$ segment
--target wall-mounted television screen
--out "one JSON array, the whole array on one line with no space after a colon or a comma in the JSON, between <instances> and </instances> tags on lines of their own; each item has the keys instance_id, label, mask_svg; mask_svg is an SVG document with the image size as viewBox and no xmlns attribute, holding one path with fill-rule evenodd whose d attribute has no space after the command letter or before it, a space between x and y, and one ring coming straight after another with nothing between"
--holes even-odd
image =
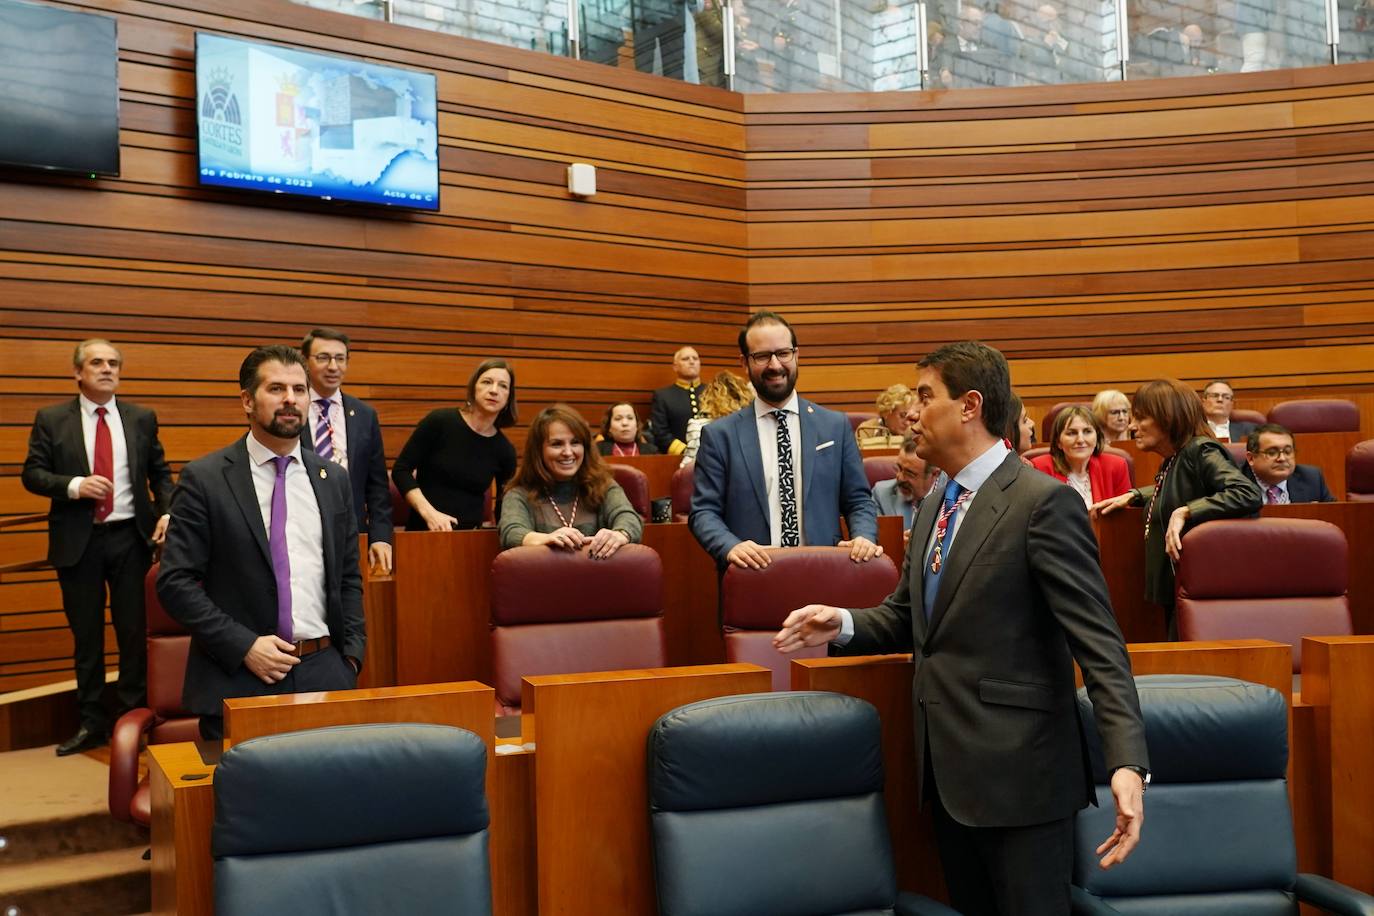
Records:
<instances>
[{"instance_id":1,"label":"wall-mounted television screen","mask_svg":"<svg viewBox=\"0 0 1374 916\"><path fill-rule=\"evenodd\" d=\"M117 177L120 165L116 23L112 18L14 0L0 0L0 164Z\"/></svg>"},{"instance_id":2,"label":"wall-mounted television screen","mask_svg":"<svg viewBox=\"0 0 1374 916\"><path fill-rule=\"evenodd\" d=\"M436 79L433 75L278 46L197 33L196 65L199 172L201 184L431 210L439 209Z\"/></svg>"}]
</instances>

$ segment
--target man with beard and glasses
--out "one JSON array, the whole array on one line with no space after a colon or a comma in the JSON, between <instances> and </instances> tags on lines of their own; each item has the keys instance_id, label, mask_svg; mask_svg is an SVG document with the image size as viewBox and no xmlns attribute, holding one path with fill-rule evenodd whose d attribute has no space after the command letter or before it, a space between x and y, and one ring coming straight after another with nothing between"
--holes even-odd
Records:
<instances>
[{"instance_id":1,"label":"man with beard and glasses","mask_svg":"<svg viewBox=\"0 0 1374 916\"><path fill-rule=\"evenodd\" d=\"M302 446L300 437L309 398L306 367L299 351L285 345L257 347L240 368L241 402L249 423L248 434L227 447L186 465L176 489L157 585L162 605L192 636L183 696L185 708L201 717L200 731L208 741L223 738L222 702L225 698L353 688L363 660L365 635L356 519L347 472Z\"/></svg>"},{"instance_id":2,"label":"man with beard and glasses","mask_svg":"<svg viewBox=\"0 0 1374 916\"><path fill-rule=\"evenodd\" d=\"M763 568L771 562L766 547L844 545L857 563L882 555L877 539L876 513L851 427L845 415L821 407L796 395L799 355L795 334L784 318L766 310L752 315L738 337L742 363L757 394L753 404L704 426L696 460L695 485L689 521L694 536L722 567L728 564L746 568ZM841 540L840 516L845 517L851 539Z\"/></svg>"}]
</instances>

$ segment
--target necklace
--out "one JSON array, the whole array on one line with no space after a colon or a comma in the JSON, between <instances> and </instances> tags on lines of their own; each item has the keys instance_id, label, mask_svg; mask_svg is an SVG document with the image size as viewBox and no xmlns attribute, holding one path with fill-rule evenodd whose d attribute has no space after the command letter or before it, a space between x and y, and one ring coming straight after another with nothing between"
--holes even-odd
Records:
<instances>
[{"instance_id":1,"label":"necklace","mask_svg":"<svg viewBox=\"0 0 1374 916\"><path fill-rule=\"evenodd\" d=\"M573 527L573 521L576 517L577 508L580 497L580 493L574 497L570 510L569 517L565 517L562 511L554 500L551 494L546 491L546 498L552 507L563 527Z\"/></svg>"},{"instance_id":2,"label":"necklace","mask_svg":"<svg viewBox=\"0 0 1374 916\"><path fill-rule=\"evenodd\" d=\"M1176 452L1164 461L1156 476L1154 490L1148 505L1146 515L1144 537L1148 542L1151 525L1153 511L1169 472L1179 453Z\"/></svg>"},{"instance_id":3,"label":"necklace","mask_svg":"<svg viewBox=\"0 0 1374 916\"><path fill-rule=\"evenodd\" d=\"M638 456L639 452L639 447L637 442L633 443L629 451L624 450L620 443L616 442L613 445L612 455L617 456Z\"/></svg>"}]
</instances>

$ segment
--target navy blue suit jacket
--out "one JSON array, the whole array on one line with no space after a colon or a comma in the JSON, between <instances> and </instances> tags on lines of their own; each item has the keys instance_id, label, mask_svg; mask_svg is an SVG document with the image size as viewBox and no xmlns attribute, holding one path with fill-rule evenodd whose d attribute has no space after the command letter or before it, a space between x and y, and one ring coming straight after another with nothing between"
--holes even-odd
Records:
<instances>
[{"instance_id":1,"label":"navy blue suit jacket","mask_svg":"<svg viewBox=\"0 0 1374 916\"><path fill-rule=\"evenodd\" d=\"M348 473L358 530L367 532L369 543L393 543L392 509L384 448L377 411L369 404L346 393L342 394L348 457ZM304 449L314 451L313 431L306 422L301 436Z\"/></svg>"},{"instance_id":2,"label":"navy blue suit jacket","mask_svg":"<svg viewBox=\"0 0 1374 916\"><path fill-rule=\"evenodd\" d=\"M1337 499L1329 491L1320 468L1308 465L1297 464L1287 482L1288 495L1291 503L1333 502ZM1262 492L1267 488L1257 481L1253 472L1247 463L1242 469L1246 476L1255 481Z\"/></svg>"},{"instance_id":3,"label":"navy blue suit jacket","mask_svg":"<svg viewBox=\"0 0 1374 916\"><path fill-rule=\"evenodd\" d=\"M706 551L721 564L735 544L748 539L765 546L771 542L769 502L763 472L756 413L752 403L736 413L704 425L694 473L695 487L689 519L690 529ZM802 484L802 544L814 546L833 546L841 540L840 516L845 516L851 536L877 541L876 513L852 429L846 416L799 398Z\"/></svg>"}]
</instances>

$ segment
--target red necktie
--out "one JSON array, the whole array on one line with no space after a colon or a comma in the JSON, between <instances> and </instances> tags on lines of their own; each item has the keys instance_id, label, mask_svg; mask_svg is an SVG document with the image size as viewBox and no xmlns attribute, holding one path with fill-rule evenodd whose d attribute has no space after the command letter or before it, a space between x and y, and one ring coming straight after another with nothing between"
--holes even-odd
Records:
<instances>
[{"instance_id":1,"label":"red necktie","mask_svg":"<svg viewBox=\"0 0 1374 916\"><path fill-rule=\"evenodd\" d=\"M93 473L112 481L114 476L112 439L109 427L105 419L107 410L104 406L96 408L97 420L95 439ZM102 521L113 511L114 503L113 487L110 493L95 506L95 520Z\"/></svg>"}]
</instances>

